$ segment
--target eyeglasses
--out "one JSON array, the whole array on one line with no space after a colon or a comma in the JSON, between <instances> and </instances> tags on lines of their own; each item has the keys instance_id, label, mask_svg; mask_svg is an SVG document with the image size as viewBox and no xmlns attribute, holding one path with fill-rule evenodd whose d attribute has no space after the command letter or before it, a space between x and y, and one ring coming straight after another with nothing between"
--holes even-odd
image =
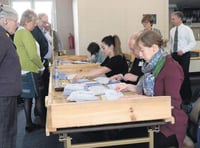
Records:
<instances>
[{"instance_id":1,"label":"eyeglasses","mask_svg":"<svg viewBox=\"0 0 200 148\"><path fill-rule=\"evenodd\" d=\"M48 22L41 20L42 24L46 25L47 23L48 25Z\"/></svg>"}]
</instances>

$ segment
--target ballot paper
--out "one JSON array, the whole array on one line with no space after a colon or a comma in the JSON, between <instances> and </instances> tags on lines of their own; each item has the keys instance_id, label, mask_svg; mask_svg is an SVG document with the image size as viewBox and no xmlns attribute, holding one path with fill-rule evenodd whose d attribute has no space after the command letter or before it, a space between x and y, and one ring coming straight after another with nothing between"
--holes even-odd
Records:
<instances>
[{"instance_id":1,"label":"ballot paper","mask_svg":"<svg viewBox=\"0 0 200 148\"><path fill-rule=\"evenodd\" d=\"M68 80L72 80L76 75L77 74L68 74L67 77Z\"/></svg>"},{"instance_id":2,"label":"ballot paper","mask_svg":"<svg viewBox=\"0 0 200 148\"><path fill-rule=\"evenodd\" d=\"M68 74L64 73L59 72L58 75L59 80L66 80L67 79L67 75Z\"/></svg>"},{"instance_id":3,"label":"ballot paper","mask_svg":"<svg viewBox=\"0 0 200 148\"><path fill-rule=\"evenodd\" d=\"M109 78L107 77L98 77L94 79L96 81L102 84L108 84L109 82Z\"/></svg>"},{"instance_id":4,"label":"ballot paper","mask_svg":"<svg viewBox=\"0 0 200 148\"><path fill-rule=\"evenodd\" d=\"M111 83L107 84L107 87L111 89L116 90L116 86L123 83L120 82L116 83L118 82L114 83Z\"/></svg>"},{"instance_id":5,"label":"ballot paper","mask_svg":"<svg viewBox=\"0 0 200 148\"><path fill-rule=\"evenodd\" d=\"M95 101L100 99L96 96L95 95L93 92L81 90L79 91L75 91L71 93L67 99L67 101L84 102L82 101Z\"/></svg>"},{"instance_id":6,"label":"ballot paper","mask_svg":"<svg viewBox=\"0 0 200 148\"><path fill-rule=\"evenodd\" d=\"M88 87L88 90L91 91L96 95L101 95L105 94L105 91L109 88L104 87L106 86L100 85L96 85L94 86Z\"/></svg>"},{"instance_id":7,"label":"ballot paper","mask_svg":"<svg viewBox=\"0 0 200 148\"><path fill-rule=\"evenodd\" d=\"M67 84L64 88L63 95L69 95L73 92L75 91L84 90L85 88L84 89L84 84Z\"/></svg>"},{"instance_id":8,"label":"ballot paper","mask_svg":"<svg viewBox=\"0 0 200 148\"><path fill-rule=\"evenodd\" d=\"M102 100L116 100L123 96L123 93L115 91L116 90L111 89L107 89L105 92L105 94L101 96Z\"/></svg>"},{"instance_id":9,"label":"ballot paper","mask_svg":"<svg viewBox=\"0 0 200 148\"><path fill-rule=\"evenodd\" d=\"M77 75L75 74L69 74L68 76L67 74L67 79L72 83L73 78ZM80 83L89 82L89 80L85 78L81 79L80 79L76 81L76 83Z\"/></svg>"}]
</instances>

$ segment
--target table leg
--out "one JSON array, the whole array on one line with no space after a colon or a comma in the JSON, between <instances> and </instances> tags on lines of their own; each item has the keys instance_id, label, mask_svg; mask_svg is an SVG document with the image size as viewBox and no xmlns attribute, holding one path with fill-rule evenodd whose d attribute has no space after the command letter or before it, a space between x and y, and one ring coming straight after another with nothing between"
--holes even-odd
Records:
<instances>
[{"instance_id":1,"label":"table leg","mask_svg":"<svg viewBox=\"0 0 200 148\"><path fill-rule=\"evenodd\" d=\"M71 138L65 133L64 133L60 135L59 136L59 141L64 143L64 148L71 148L72 146L71 142Z\"/></svg>"},{"instance_id":2,"label":"table leg","mask_svg":"<svg viewBox=\"0 0 200 148\"><path fill-rule=\"evenodd\" d=\"M148 130L149 134L149 139L150 137L149 142L149 148L153 148L154 146L154 133L153 129L149 128Z\"/></svg>"}]
</instances>

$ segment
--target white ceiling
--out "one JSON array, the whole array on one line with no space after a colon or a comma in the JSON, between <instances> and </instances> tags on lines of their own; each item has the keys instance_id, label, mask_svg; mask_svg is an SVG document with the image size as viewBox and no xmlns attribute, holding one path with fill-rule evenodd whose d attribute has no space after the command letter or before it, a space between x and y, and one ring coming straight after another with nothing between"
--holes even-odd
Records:
<instances>
[{"instance_id":1,"label":"white ceiling","mask_svg":"<svg viewBox=\"0 0 200 148\"><path fill-rule=\"evenodd\" d=\"M200 0L169 0L169 4L176 4L177 8L181 9L184 8L199 8L200 10Z\"/></svg>"}]
</instances>

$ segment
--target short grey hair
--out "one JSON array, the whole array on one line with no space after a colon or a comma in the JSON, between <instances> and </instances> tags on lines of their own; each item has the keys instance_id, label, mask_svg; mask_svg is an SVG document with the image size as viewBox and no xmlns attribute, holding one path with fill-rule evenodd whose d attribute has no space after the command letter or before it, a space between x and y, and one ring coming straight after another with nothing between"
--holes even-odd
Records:
<instances>
[{"instance_id":1,"label":"short grey hair","mask_svg":"<svg viewBox=\"0 0 200 148\"><path fill-rule=\"evenodd\" d=\"M18 18L18 14L16 10L11 7L7 5L0 5L0 19L5 18L11 19Z\"/></svg>"},{"instance_id":2,"label":"short grey hair","mask_svg":"<svg viewBox=\"0 0 200 148\"><path fill-rule=\"evenodd\" d=\"M47 16L47 14L45 13L39 13L38 15L38 19L40 19L41 20L43 16Z\"/></svg>"},{"instance_id":3,"label":"short grey hair","mask_svg":"<svg viewBox=\"0 0 200 148\"><path fill-rule=\"evenodd\" d=\"M171 13L173 14L171 15L175 15L182 20L183 20L184 15L183 12L179 11L175 11Z\"/></svg>"}]
</instances>

